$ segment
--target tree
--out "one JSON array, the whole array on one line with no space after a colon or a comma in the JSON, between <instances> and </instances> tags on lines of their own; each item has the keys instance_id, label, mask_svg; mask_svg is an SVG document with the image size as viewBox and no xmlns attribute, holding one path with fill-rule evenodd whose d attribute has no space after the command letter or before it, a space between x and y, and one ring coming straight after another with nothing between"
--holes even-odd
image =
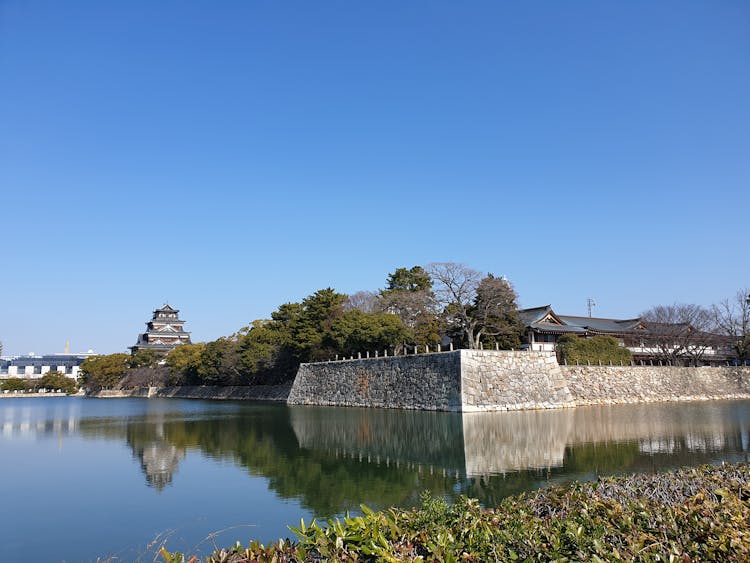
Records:
<instances>
[{"instance_id":1,"label":"tree","mask_svg":"<svg viewBox=\"0 0 750 563\"><path fill-rule=\"evenodd\" d=\"M380 293L379 305L381 310L397 315L410 332L406 339L410 344L419 345L427 345L439 342L444 331L444 326L438 312L438 306L432 287L432 280L427 272L420 266L415 266L410 269L399 268L393 273L388 275L387 286Z\"/></svg>"},{"instance_id":2,"label":"tree","mask_svg":"<svg viewBox=\"0 0 750 563\"><path fill-rule=\"evenodd\" d=\"M715 323L720 334L728 337L737 359L744 363L750 360L750 287L738 291L733 299L725 299L718 305L713 306L712 311Z\"/></svg>"},{"instance_id":3,"label":"tree","mask_svg":"<svg viewBox=\"0 0 750 563\"><path fill-rule=\"evenodd\" d=\"M475 348L477 344L475 337L476 324L472 322L471 312L481 278L481 273L462 264L452 263L433 263L428 266L427 271L435 282L436 288L435 292L438 303L442 306L449 331L460 336L470 348Z\"/></svg>"},{"instance_id":4,"label":"tree","mask_svg":"<svg viewBox=\"0 0 750 563\"><path fill-rule=\"evenodd\" d=\"M0 383L0 388L4 391L8 391L12 392L17 391L26 391L28 388L27 382L22 378L11 377L11 378L3 379Z\"/></svg>"},{"instance_id":5,"label":"tree","mask_svg":"<svg viewBox=\"0 0 750 563\"><path fill-rule=\"evenodd\" d=\"M585 338L568 334L560 337L557 343L557 350L562 360L569 364L577 363L586 364L620 364L629 365L633 356L627 348L620 346L616 338L609 336L598 335L591 338Z\"/></svg>"},{"instance_id":6,"label":"tree","mask_svg":"<svg viewBox=\"0 0 750 563\"><path fill-rule=\"evenodd\" d=\"M165 359L166 365L170 370L169 384L195 384L200 383L200 369L201 359L205 346L203 343L192 343L178 346L169 351Z\"/></svg>"},{"instance_id":7,"label":"tree","mask_svg":"<svg viewBox=\"0 0 750 563\"><path fill-rule=\"evenodd\" d=\"M648 346L656 349L658 355L664 360L674 365L685 363L692 365L698 365L707 351L718 344L717 336L714 332L713 314L707 309L695 304L677 304L656 306L644 312L641 316L645 323L647 329L647 333L644 339Z\"/></svg>"},{"instance_id":8,"label":"tree","mask_svg":"<svg viewBox=\"0 0 750 563\"><path fill-rule=\"evenodd\" d=\"M324 336L338 318L344 314L344 304L347 299L346 295L338 293L329 287L315 292L314 294L305 298L298 309L296 318L291 319L289 325L291 341L290 346L294 349L298 362L303 362L327 359L334 355L335 351L324 345Z\"/></svg>"},{"instance_id":9,"label":"tree","mask_svg":"<svg viewBox=\"0 0 750 563\"><path fill-rule=\"evenodd\" d=\"M495 343L502 349L519 348L524 327L518 316L516 293L509 282L504 278L497 278L489 273L477 286L473 307L469 309L469 322L473 325L474 341L474 348L478 348L481 343L488 345Z\"/></svg>"},{"instance_id":10,"label":"tree","mask_svg":"<svg viewBox=\"0 0 750 563\"><path fill-rule=\"evenodd\" d=\"M97 391L103 389L111 389L117 386L129 367L131 355L122 353L87 357L81 365L79 381L82 387L88 391Z\"/></svg>"},{"instance_id":11,"label":"tree","mask_svg":"<svg viewBox=\"0 0 750 563\"><path fill-rule=\"evenodd\" d=\"M239 373L236 342L233 337L222 337L214 341L206 343L201 353L198 374L201 383L209 385L234 385L241 384L241 374Z\"/></svg>"},{"instance_id":12,"label":"tree","mask_svg":"<svg viewBox=\"0 0 750 563\"><path fill-rule=\"evenodd\" d=\"M75 380L58 371L50 371L45 374L35 383L35 387L40 388L44 388L50 390L58 390L66 393L67 394L73 394L77 392L78 386Z\"/></svg>"},{"instance_id":13,"label":"tree","mask_svg":"<svg viewBox=\"0 0 750 563\"><path fill-rule=\"evenodd\" d=\"M343 356L353 355L359 352L378 351L397 348L409 335L409 331L400 318L395 315L382 312L366 313L359 310L353 310L345 313L334 322L326 335L326 344Z\"/></svg>"},{"instance_id":14,"label":"tree","mask_svg":"<svg viewBox=\"0 0 750 563\"><path fill-rule=\"evenodd\" d=\"M378 307L378 296L375 292L369 291L359 291L348 296L346 303L344 305L344 311L350 311L356 309L366 313L374 312Z\"/></svg>"},{"instance_id":15,"label":"tree","mask_svg":"<svg viewBox=\"0 0 750 563\"><path fill-rule=\"evenodd\" d=\"M129 365L130 368L149 367L153 367L157 365L159 360L159 355L154 350L146 349L139 349L132 354Z\"/></svg>"},{"instance_id":16,"label":"tree","mask_svg":"<svg viewBox=\"0 0 750 563\"><path fill-rule=\"evenodd\" d=\"M255 320L249 329L238 340L238 354L240 370L245 381L249 384L274 384L281 383L289 379L291 374L293 375L297 368L291 349L288 345L288 339L281 326L271 321Z\"/></svg>"},{"instance_id":17,"label":"tree","mask_svg":"<svg viewBox=\"0 0 750 563\"><path fill-rule=\"evenodd\" d=\"M420 266L415 266L410 269L402 268L398 268L395 272L388 275L386 289L381 293L387 293L397 291L417 292L422 291L432 292L432 281L429 274Z\"/></svg>"}]
</instances>

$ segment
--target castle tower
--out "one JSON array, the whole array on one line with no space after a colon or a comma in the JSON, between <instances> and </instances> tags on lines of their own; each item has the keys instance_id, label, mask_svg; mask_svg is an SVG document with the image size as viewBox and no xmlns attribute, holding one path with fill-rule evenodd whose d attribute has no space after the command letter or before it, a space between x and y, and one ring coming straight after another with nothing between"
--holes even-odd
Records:
<instances>
[{"instance_id":1,"label":"castle tower","mask_svg":"<svg viewBox=\"0 0 750 563\"><path fill-rule=\"evenodd\" d=\"M162 308L154 310L152 319L146 323L147 331L139 335L136 345L129 347L133 353L141 349L152 350L159 353L166 353L178 345L191 343L189 332L184 331L183 325L185 321L179 319L179 310L173 308L166 303Z\"/></svg>"}]
</instances>

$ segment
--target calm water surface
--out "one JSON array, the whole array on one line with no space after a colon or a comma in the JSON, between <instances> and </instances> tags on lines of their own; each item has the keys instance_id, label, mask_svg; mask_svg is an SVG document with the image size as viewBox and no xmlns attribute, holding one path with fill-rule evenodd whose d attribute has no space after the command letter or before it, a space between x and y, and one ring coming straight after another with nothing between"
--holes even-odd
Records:
<instances>
[{"instance_id":1,"label":"calm water surface","mask_svg":"<svg viewBox=\"0 0 750 563\"><path fill-rule=\"evenodd\" d=\"M465 493L490 506L507 495L577 479L591 479L598 475L659 470L685 465L747 460L750 447L750 401L592 407L552 411L464 414L284 406L275 404L146 399L92 399L60 397L0 399L0 504L0 561L95 561L97 557L112 556L125 561L153 561L154 546L165 542L168 549L204 553L211 552L214 540L220 547L257 537L264 541L292 535L286 527L314 517L325 518L358 508L361 502L375 508L415 505L424 489L450 499Z\"/></svg>"}]
</instances>

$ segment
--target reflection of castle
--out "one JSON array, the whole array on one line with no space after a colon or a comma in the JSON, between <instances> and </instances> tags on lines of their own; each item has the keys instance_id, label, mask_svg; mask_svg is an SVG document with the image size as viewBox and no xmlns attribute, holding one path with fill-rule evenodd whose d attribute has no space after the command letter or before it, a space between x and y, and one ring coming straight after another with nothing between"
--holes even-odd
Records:
<instances>
[{"instance_id":1,"label":"reflection of castle","mask_svg":"<svg viewBox=\"0 0 750 563\"><path fill-rule=\"evenodd\" d=\"M138 458L149 485L160 491L172 482L173 475L177 471L179 463L185 456L184 448L179 448L168 441L165 436L165 419L163 413L158 413L146 417L146 419L140 422L127 424L127 441L132 449L134 457Z\"/></svg>"},{"instance_id":2,"label":"reflection of castle","mask_svg":"<svg viewBox=\"0 0 750 563\"><path fill-rule=\"evenodd\" d=\"M134 455L140 459L141 466L146 476L148 484L160 491L170 484L180 461L185 456L184 451L180 450L176 447L164 441L154 440L143 445L133 446Z\"/></svg>"}]
</instances>

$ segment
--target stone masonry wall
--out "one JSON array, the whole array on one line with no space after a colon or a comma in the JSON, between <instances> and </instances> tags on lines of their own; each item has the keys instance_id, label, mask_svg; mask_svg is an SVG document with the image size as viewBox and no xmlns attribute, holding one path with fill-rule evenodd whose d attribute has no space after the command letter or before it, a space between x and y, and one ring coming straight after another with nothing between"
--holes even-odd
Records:
<instances>
[{"instance_id":1,"label":"stone masonry wall","mask_svg":"<svg viewBox=\"0 0 750 563\"><path fill-rule=\"evenodd\" d=\"M461 410L460 360L461 351L409 356L386 357L308 364L301 365L289 396L288 404L304 404L350 406L436 410Z\"/></svg>"},{"instance_id":2,"label":"stone masonry wall","mask_svg":"<svg viewBox=\"0 0 750 563\"><path fill-rule=\"evenodd\" d=\"M156 397L163 398L203 399L208 400L252 400L285 402L289 394L290 384L283 385L229 386L194 386L146 387L122 390L103 390L88 394L89 397L102 398L152 398Z\"/></svg>"},{"instance_id":3,"label":"stone masonry wall","mask_svg":"<svg viewBox=\"0 0 750 563\"><path fill-rule=\"evenodd\" d=\"M305 404L461 411L465 412L554 408L624 403L750 398L750 367L594 366L560 366L551 352L461 350L434 354L353 360L301 365L289 397L289 404Z\"/></svg>"},{"instance_id":4,"label":"stone masonry wall","mask_svg":"<svg viewBox=\"0 0 750 563\"><path fill-rule=\"evenodd\" d=\"M302 364L289 397L289 404L305 404L464 411L505 410L570 407L575 406L554 356L545 353L531 352L462 350L432 354L351 360L326 363Z\"/></svg>"},{"instance_id":5,"label":"stone masonry wall","mask_svg":"<svg viewBox=\"0 0 750 563\"><path fill-rule=\"evenodd\" d=\"M576 405L554 355L545 352L523 351L503 351L461 350L461 378L463 411L512 410L572 407Z\"/></svg>"},{"instance_id":6,"label":"stone masonry wall","mask_svg":"<svg viewBox=\"0 0 750 563\"><path fill-rule=\"evenodd\" d=\"M587 405L665 401L676 401L750 398L750 367L687 367L665 366L560 366L561 371L575 400L578 405Z\"/></svg>"}]
</instances>

